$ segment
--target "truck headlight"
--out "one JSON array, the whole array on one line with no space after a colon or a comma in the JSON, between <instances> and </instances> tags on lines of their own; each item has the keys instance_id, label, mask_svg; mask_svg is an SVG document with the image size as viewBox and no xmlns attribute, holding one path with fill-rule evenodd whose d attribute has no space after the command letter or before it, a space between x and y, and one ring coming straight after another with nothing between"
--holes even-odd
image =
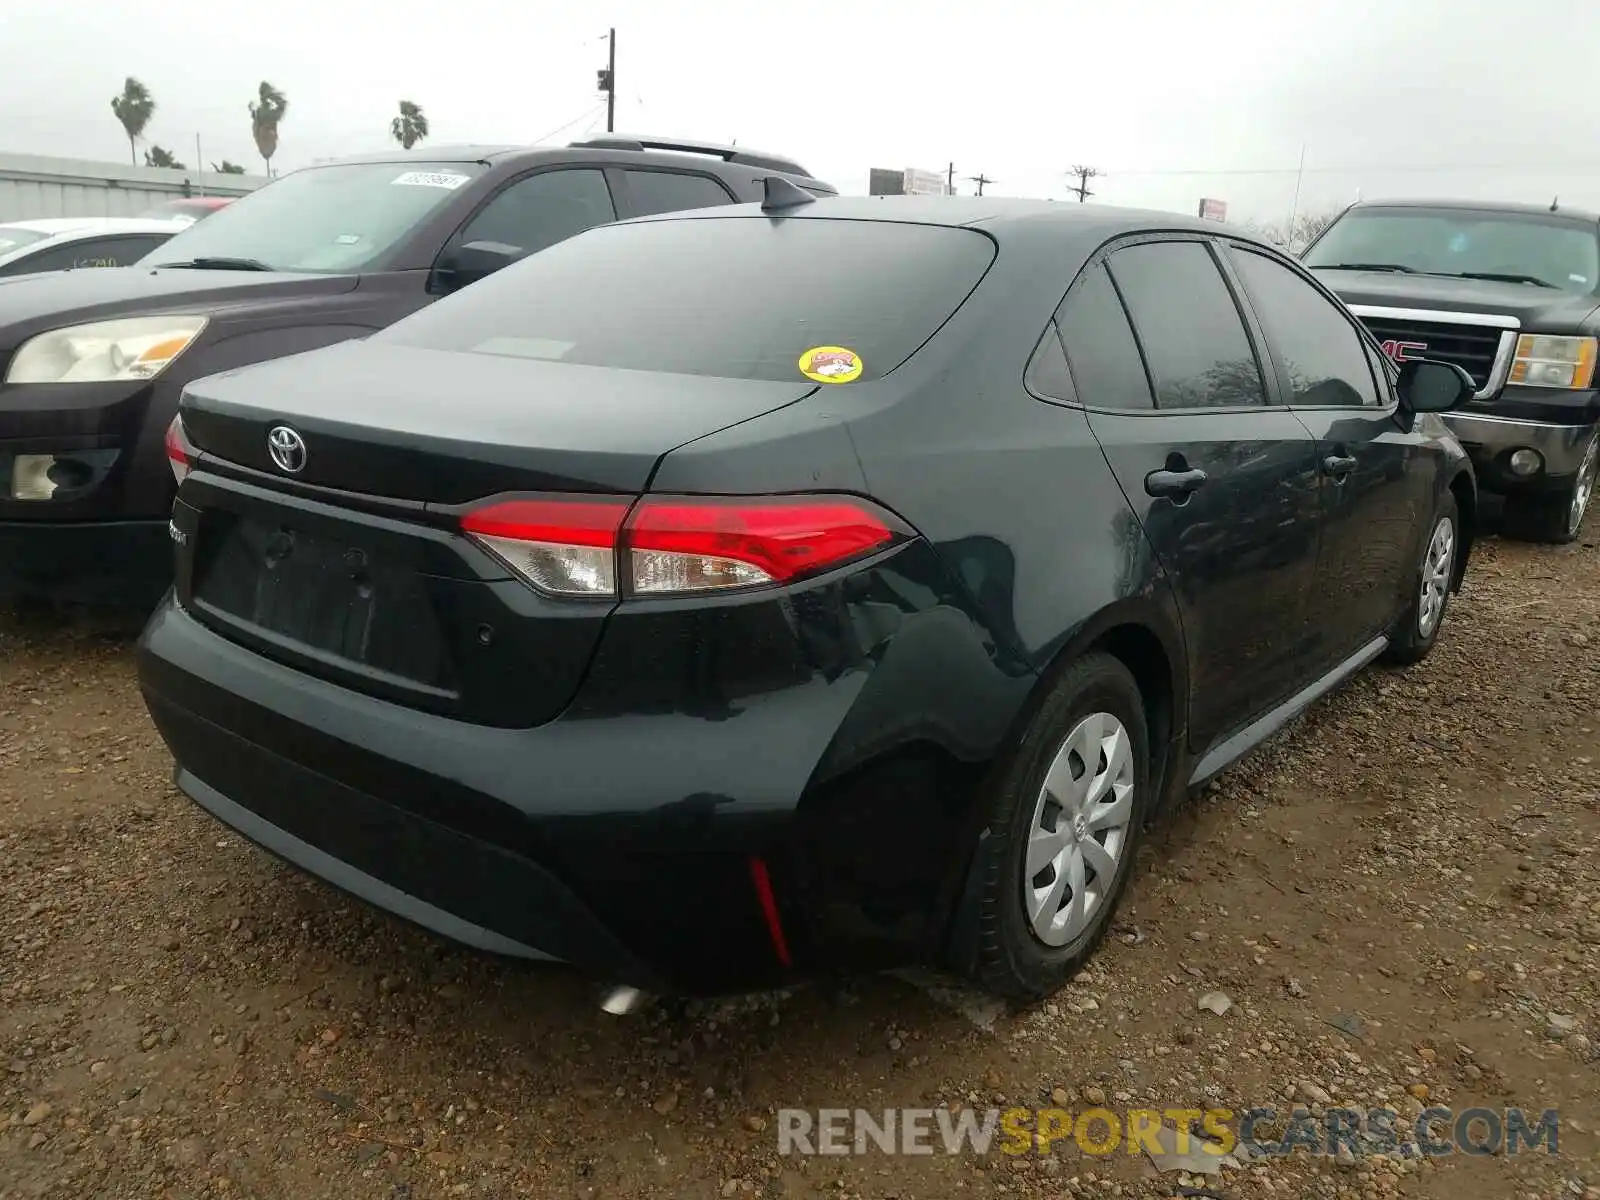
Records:
<instances>
[{"instance_id":1,"label":"truck headlight","mask_svg":"<svg viewBox=\"0 0 1600 1200\"><path fill-rule=\"evenodd\" d=\"M1525 334L1519 336L1508 382L1525 385L1569 389L1588 388L1591 384L1595 373L1597 339L1593 337Z\"/></svg>"},{"instance_id":2,"label":"truck headlight","mask_svg":"<svg viewBox=\"0 0 1600 1200\"><path fill-rule=\"evenodd\" d=\"M151 379L158 375L189 346L207 325L207 318L198 316L166 316L118 319L69 327L39 334L25 342L13 357L2 382L9 384L67 383Z\"/></svg>"}]
</instances>

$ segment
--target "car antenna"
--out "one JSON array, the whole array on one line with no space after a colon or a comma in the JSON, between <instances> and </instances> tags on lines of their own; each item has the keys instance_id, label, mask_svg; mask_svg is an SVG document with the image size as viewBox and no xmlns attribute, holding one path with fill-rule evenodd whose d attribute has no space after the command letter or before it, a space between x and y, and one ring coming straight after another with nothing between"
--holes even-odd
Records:
<instances>
[{"instance_id":1,"label":"car antenna","mask_svg":"<svg viewBox=\"0 0 1600 1200\"><path fill-rule=\"evenodd\" d=\"M764 197L761 206L764 212L792 208L815 202L815 197L786 179L778 176L769 176L764 179Z\"/></svg>"},{"instance_id":2,"label":"car antenna","mask_svg":"<svg viewBox=\"0 0 1600 1200\"><path fill-rule=\"evenodd\" d=\"M1552 201L1549 210L1551 212L1556 212L1558 209L1558 195L1552 199Z\"/></svg>"}]
</instances>

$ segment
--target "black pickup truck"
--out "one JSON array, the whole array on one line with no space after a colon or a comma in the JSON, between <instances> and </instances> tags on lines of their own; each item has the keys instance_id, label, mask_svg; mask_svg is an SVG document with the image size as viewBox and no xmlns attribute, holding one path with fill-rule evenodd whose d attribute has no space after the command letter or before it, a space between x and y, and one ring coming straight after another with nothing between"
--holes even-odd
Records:
<instances>
[{"instance_id":1,"label":"black pickup truck","mask_svg":"<svg viewBox=\"0 0 1600 1200\"><path fill-rule=\"evenodd\" d=\"M761 200L770 177L824 197L837 192L788 157L700 142L609 136L558 148L470 147L384 154L311 167L285 175L186 229L132 267L43 273L0 282L0 598L31 597L153 606L171 579L170 515L175 485L165 438L185 385L202 377L372 334L439 297L582 230L621 218Z\"/></svg>"},{"instance_id":2,"label":"black pickup truck","mask_svg":"<svg viewBox=\"0 0 1600 1200\"><path fill-rule=\"evenodd\" d=\"M1504 495L1506 533L1528 540L1565 543L1576 538L1593 491L1600 458L1600 394L1595 381L1597 337L1600 333L1600 216L1561 207L1461 201L1359 202L1343 211L1302 254L1302 261L1353 310L1396 362L1423 357L1455 363L1468 371L1478 388L1472 400L1444 418L1474 460L1480 488Z\"/></svg>"}]
</instances>

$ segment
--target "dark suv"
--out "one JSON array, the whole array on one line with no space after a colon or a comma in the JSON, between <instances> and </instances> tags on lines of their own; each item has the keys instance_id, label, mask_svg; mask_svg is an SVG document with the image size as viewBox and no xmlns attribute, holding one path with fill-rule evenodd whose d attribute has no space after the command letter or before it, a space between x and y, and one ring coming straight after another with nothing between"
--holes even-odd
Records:
<instances>
[{"instance_id":1,"label":"dark suv","mask_svg":"<svg viewBox=\"0 0 1600 1200\"><path fill-rule=\"evenodd\" d=\"M1471 373L1476 391L1470 402L1444 419L1473 458L1480 486L1506 497L1506 532L1532 541L1567 542L1576 538L1593 489L1600 458L1600 392L1595 385L1596 346L1600 325L1600 216L1559 207L1492 203L1407 201L1357 204L1347 209L1303 254L1303 262L1359 316L1397 363L1424 357L1455 363Z\"/></svg>"},{"instance_id":2,"label":"dark suv","mask_svg":"<svg viewBox=\"0 0 1600 1200\"><path fill-rule=\"evenodd\" d=\"M0 594L154 604L171 579L171 548L167 533L174 485L162 442L185 384L204 376L369 335L436 299L584 229L622 218L760 199L767 178L777 176L813 195L837 194L789 158L704 143L605 137L555 149L472 147L377 155L307 168L287 175L194 224L131 268L46 273L0 286Z\"/></svg>"}]
</instances>

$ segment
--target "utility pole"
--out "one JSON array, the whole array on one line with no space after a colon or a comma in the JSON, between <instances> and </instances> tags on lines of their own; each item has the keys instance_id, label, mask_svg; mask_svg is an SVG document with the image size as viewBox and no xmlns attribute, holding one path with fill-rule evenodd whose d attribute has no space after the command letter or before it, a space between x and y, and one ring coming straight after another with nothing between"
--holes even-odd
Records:
<instances>
[{"instance_id":1,"label":"utility pole","mask_svg":"<svg viewBox=\"0 0 1600 1200\"><path fill-rule=\"evenodd\" d=\"M996 182L988 178L981 172L978 176L968 177L969 181L973 182L976 186L976 195L981 197L984 193L984 188L986 184Z\"/></svg>"},{"instance_id":2,"label":"utility pole","mask_svg":"<svg viewBox=\"0 0 1600 1200\"><path fill-rule=\"evenodd\" d=\"M953 162L948 165L947 180L947 195L954 195L954 175L955 167Z\"/></svg>"},{"instance_id":3,"label":"utility pole","mask_svg":"<svg viewBox=\"0 0 1600 1200\"><path fill-rule=\"evenodd\" d=\"M606 94L606 129L608 133L614 132L615 90L615 53L616 47L615 28L608 30L608 67L597 71L599 90Z\"/></svg>"},{"instance_id":4,"label":"utility pole","mask_svg":"<svg viewBox=\"0 0 1600 1200\"><path fill-rule=\"evenodd\" d=\"M1077 177L1079 181L1078 186L1067 190L1076 194L1080 203L1084 202L1088 197L1095 194L1088 187L1089 180L1100 176L1101 172L1096 168L1090 166L1074 165L1070 171L1070 175Z\"/></svg>"}]
</instances>

